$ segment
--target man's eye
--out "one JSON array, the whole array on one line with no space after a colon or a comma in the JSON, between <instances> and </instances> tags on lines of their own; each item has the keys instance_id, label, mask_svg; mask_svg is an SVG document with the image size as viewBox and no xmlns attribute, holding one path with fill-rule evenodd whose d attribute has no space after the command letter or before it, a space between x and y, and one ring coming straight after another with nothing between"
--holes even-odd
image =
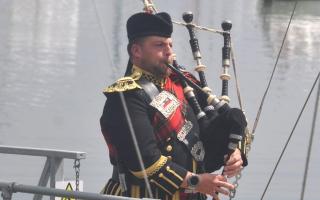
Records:
<instances>
[{"instance_id":1,"label":"man's eye","mask_svg":"<svg viewBox=\"0 0 320 200\"><path fill-rule=\"evenodd\" d=\"M156 43L157 48L158 47L162 47L164 45L161 43Z\"/></svg>"}]
</instances>

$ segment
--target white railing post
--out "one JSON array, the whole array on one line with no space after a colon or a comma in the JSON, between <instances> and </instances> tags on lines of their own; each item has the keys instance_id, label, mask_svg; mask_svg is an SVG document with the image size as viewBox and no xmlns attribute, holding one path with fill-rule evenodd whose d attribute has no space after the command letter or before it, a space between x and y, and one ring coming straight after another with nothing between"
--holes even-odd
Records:
<instances>
[{"instance_id":1,"label":"white railing post","mask_svg":"<svg viewBox=\"0 0 320 200\"><path fill-rule=\"evenodd\" d=\"M53 196L69 198L74 198L86 200L154 200L156 199L146 198L139 198L125 197L109 195L103 195L94 193L86 192L72 191L68 191L60 189L56 189L38 186L25 185L7 182L1 182L0 180L0 190L3 190L8 189L9 192L14 193L23 192L21 193L38 194L49 196Z\"/></svg>"},{"instance_id":2,"label":"white railing post","mask_svg":"<svg viewBox=\"0 0 320 200\"><path fill-rule=\"evenodd\" d=\"M12 198L12 188L14 183L12 183L10 187L10 185L8 185L2 188L0 188L2 191L1 198L2 196L3 200L11 200Z\"/></svg>"},{"instance_id":3,"label":"white railing post","mask_svg":"<svg viewBox=\"0 0 320 200\"><path fill-rule=\"evenodd\" d=\"M17 147L0 145L0 153L11 154L23 155L34 156L46 157L47 158L39 180L38 185L43 187L47 186L50 178L50 182L49 184L51 188L55 188L56 181L61 181L64 177L63 173L64 171L63 167L64 159L83 159L87 156L85 152L68 151L63 150L43 149L37 148L21 147ZM42 195L40 194L35 194L33 200L42 200ZM9 191L2 192L2 196L7 195L11 192ZM50 200L54 200L54 196L50 196Z\"/></svg>"}]
</instances>

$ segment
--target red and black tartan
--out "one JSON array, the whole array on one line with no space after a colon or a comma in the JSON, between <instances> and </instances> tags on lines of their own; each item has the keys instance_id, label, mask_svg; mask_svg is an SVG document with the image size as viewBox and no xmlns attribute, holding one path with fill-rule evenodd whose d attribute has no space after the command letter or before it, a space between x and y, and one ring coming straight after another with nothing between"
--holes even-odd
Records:
<instances>
[{"instance_id":1,"label":"red and black tartan","mask_svg":"<svg viewBox=\"0 0 320 200\"><path fill-rule=\"evenodd\" d=\"M153 118L152 125L153 123L154 130L158 141L161 141L169 137L173 134L178 132L181 129L185 122L186 112L187 106L187 102L184 96L183 89L179 83L173 81L169 78L167 78L166 82L163 89L175 95L175 96L178 100L180 104L179 106L173 114L167 119L166 120L160 112L156 112Z\"/></svg>"}]
</instances>

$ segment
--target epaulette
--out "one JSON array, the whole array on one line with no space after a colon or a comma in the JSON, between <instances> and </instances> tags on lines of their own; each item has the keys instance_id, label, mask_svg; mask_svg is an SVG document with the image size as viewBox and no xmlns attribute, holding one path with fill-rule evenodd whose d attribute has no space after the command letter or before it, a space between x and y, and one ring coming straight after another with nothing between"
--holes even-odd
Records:
<instances>
[{"instance_id":1,"label":"epaulette","mask_svg":"<svg viewBox=\"0 0 320 200\"><path fill-rule=\"evenodd\" d=\"M137 88L142 89L140 85L136 82L134 78L130 76L125 77L121 78L118 80L113 84L107 87L104 91L104 93L122 92L132 90Z\"/></svg>"}]
</instances>

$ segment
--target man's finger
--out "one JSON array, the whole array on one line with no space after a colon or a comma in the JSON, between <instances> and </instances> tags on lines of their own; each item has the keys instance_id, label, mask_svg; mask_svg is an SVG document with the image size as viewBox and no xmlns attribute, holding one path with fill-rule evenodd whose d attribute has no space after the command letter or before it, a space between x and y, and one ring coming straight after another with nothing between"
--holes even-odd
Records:
<instances>
[{"instance_id":1,"label":"man's finger","mask_svg":"<svg viewBox=\"0 0 320 200\"><path fill-rule=\"evenodd\" d=\"M218 187L217 189L216 187L216 192L220 193L224 195L229 195L230 191L229 193L229 190L223 189L222 187Z\"/></svg>"},{"instance_id":2,"label":"man's finger","mask_svg":"<svg viewBox=\"0 0 320 200\"><path fill-rule=\"evenodd\" d=\"M230 178L235 176L240 173L241 169L237 170L231 172L231 171L227 173L224 173L225 176L227 176L227 178Z\"/></svg>"},{"instance_id":3,"label":"man's finger","mask_svg":"<svg viewBox=\"0 0 320 200\"><path fill-rule=\"evenodd\" d=\"M230 171L240 169L243 163L243 161L242 160L238 160L238 161L230 165L226 165L224 168L224 171Z\"/></svg>"},{"instance_id":4,"label":"man's finger","mask_svg":"<svg viewBox=\"0 0 320 200\"><path fill-rule=\"evenodd\" d=\"M235 150L230 156L228 160L226 160L226 165L231 165L239 160L242 160L240 151L239 150Z\"/></svg>"},{"instance_id":5,"label":"man's finger","mask_svg":"<svg viewBox=\"0 0 320 200\"><path fill-rule=\"evenodd\" d=\"M226 182L221 182L221 180L218 184L217 183L218 187L222 188L226 188L226 189L230 190L234 189L234 185L230 183Z\"/></svg>"}]
</instances>

